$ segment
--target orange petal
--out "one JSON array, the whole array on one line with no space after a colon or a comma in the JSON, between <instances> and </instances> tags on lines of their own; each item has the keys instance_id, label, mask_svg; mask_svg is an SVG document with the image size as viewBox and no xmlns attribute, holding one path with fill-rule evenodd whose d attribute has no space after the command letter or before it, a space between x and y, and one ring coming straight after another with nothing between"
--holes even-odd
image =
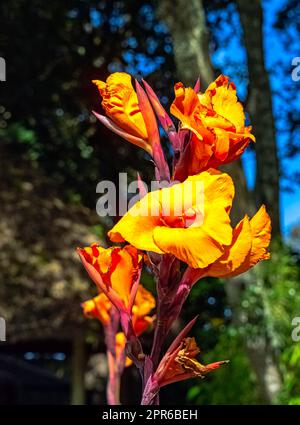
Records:
<instances>
[{"instance_id":1,"label":"orange petal","mask_svg":"<svg viewBox=\"0 0 300 425\"><path fill-rule=\"evenodd\" d=\"M190 150L190 160L188 164L189 170L190 175L198 174L199 170L203 170L207 168L208 163L213 154L213 149L211 144L206 143L202 140L200 140L193 134L188 147Z\"/></svg>"},{"instance_id":2,"label":"orange petal","mask_svg":"<svg viewBox=\"0 0 300 425\"><path fill-rule=\"evenodd\" d=\"M144 120L139 107L136 93L133 88L131 81L131 77L129 74L121 72L117 72L112 74L107 78L106 83L98 80L94 80L93 83L97 86L102 97L102 105L108 117L109 117L122 129L133 136L147 140L148 136Z\"/></svg>"},{"instance_id":3,"label":"orange petal","mask_svg":"<svg viewBox=\"0 0 300 425\"><path fill-rule=\"evenodd\" d=\"M251 220L250 222L252 241L252 245L250 251L246 257L244 262L234 271L225 277L231 277L236 276L248 270L259 262L259 261L269 259L270 255L268 251L268 247L270 243L271 233L271 221L269 216L266 211L264 204Z\"/></svg>"},{"instance_id":4,"label":"orange petal","mask_svg":"<svg viewBox=\"0 0 300 425\"><path fill-rule=\"evenodd\" d=\"M112 303L118 308L120 309L124 309L124 306L118 295L113 289L109 287L104 283L100 273L97 269L94 264L87 260L85 252L86 252L85 249L77 248L77 252L84 266L90 277L94 282L101 292L104 292Z\"/></svg>"},{"instance_id":5,"label":"orange petal","mask_svg":"<svg viewBox=\"0 0 300 425\"><path fill-rule=\"evenodd\" d=\"M126 247L118 251L118 261L116 265L112 271L110 276L111 284L112 288L118 293L120 297L124 302L126 306L128 305L132 286L136 278L137 269L133 263L133 259L131 253L127 251L127 247Z\"/></svg>"},{"instance_id":6,"label":"orange petal","mask_svg":"<svg viewBox=\"0 0 300 425\"><path fill-rule=\"evenodd\" d=\"M264 205L262 205L260 209L250 221L253 240L252 245L250 259L250 265L251 267L259 261L265 259L269 259L270 255L267 251L270 243L271 235L271 221L269 216Z\"/></svg>"},{"instance_id":7,"label":"orange petal","mask_svg":"<svg viewBox=\"0 0 300 425\"><path fill-rule=\"evenodd\" d=\"M98 120L111 131L133 144L143 149L151 155L152 155L152 149L150 144L146 140L139 137L133 136L132 134L128 133L121 128L111 120L108 118L93 111L93 113Z\"/></svg>"},{"instance_id":8,"label":"orange petal","mask_svg":"<svg viewBox=\"0 0 300 425\"><path fill-rule=\"evenodd\" d=\"M138 280L140 272L142 258L135 247L131 246L126 246L123 248L118 247L104 248L93 243L91 246L83 249L77 249L83 263L90 276L100 290L106 294L109 299L113 302L115 306L123 310L124 306L130 309L129 302L131 296L135 297L135 291L132 292L134 286L138 284Z\"/></svg>"},{"instance_id":9,"label":"orange petal","mask_svg":"<svg viewBox=\"0 0 300 425\"><path fill-rule=\"evenodd\" d=\"M224 277L238 269L245 260L248 254L250 253L252 244L252 239L251 228L249 220L246 215L245 218L239 222L233 231L233 235L232 244L225 248L225 253L220 257L216 263L212 264L206 273L206 276L220 277Z\"/></svg>"},{"instance_id":10,"label":"orange petal","mask_svg":"<svg viewBox=\"0 0 300 425\"><path fill-rule=\"evenodd\" d=\"M155 299L150 291L149 291L140 284L138 288L134 304L133 310L133 314L137 316L145 316L149 314L155 307L156 304Z\"/></svg>"},{"instance_id":11,"label":"orange petal","mask_svg":"<svg viewBox=\"0 0 300 425\"><path fill-rule=\"evenodd\" d=\"M139 336L147 330L151 326L154 321L155 317L145 316L141 317L138 317L133 320L133 327L135 332L137 336Z\"/></svg>"},{"instance_id":12,"label":"orange petal","mask_svg":"<svg viewBox=\"0 0 300 425\"><path fill-rule=\"evenodd\" d=\"M126 345L126 337L124 333L122 332L118 332L116 335L116 356L118 361L120 361L122 355L123 355ZM127 356L125 362L125 367L131 366L132 362Z\"/></svg>"},{"instance_id":13,"label":"orange petal","mask_svg":"<svg viewBox=\"0 0 300 425\"><path fill-rule=\"evenodd\" d=\"M104 325L108 324L108 323L110 319L109 312L111 308L112 304L104 293L102 293L90 300L88 300L82 304L84 315L89 318L95 318L101 321Z\"/></svg>"},{"instance_id":14,"label":"orange petal","mask_svg":"<svg viewBox=\"0 0 300 425\"><path fill-rule=\"evenodd\" d=\"M224 130L222 129L216 128L215 127L214 132L216 136L214 154L217 159L222 162L223 162L227 159L230 147L230 142L228 133Z\"/></svg>"},{"instance_id":15,"label":"orange petal","mask_svg":"<svg viewBox=\"0 0 300 425\"><path fill-rule=\"evenodd\" d=\"M230 83L229 85L229 78L222 75L217 78L217 80L208 87L206 91L208 93L211 95L211 102L214 110L217 114L226 119L230 122L234 124L236 131L238 132L244 128L245 118L242 104L238 101L234 84Z\"/></svg>"},{"instance_id":16,"label":"orange petal","mask_svg":"<svg viewBox=\"0 0 300 425\"><path fill-rule=\"evenodd\" d=\"M183 164L179 162L175 175L184 176L184 168L191 174L196 174L211 167L217 168L221 165L232 161L238 158L242 153L251 140L255 141L254 136L250 134L251 127L245 127L245 117L242 104L238 101L234 84L229 82L229 78L221 74L208 88L204 94L200 93L196 94L193 89L184 87L182 83L175 84L175 99L171 107L171 111L181 122L181 127L191 130L200 144L190 142L189 151L189 155L182 158ZM208 151L211 151L211 156L207 158Z\"/></svg>"},{"instance_id":17,"label":"orange petal","mask_svg":"<svg viewBox=\"0 0 300 425\"><path fill-rule=\"evenodd\" d=\"M201 134L197 130L195 123L195 116L199 107L201 106L199 100L195 91L191 88L185 88L183 84L180 82L175 85L174 89L175 95L175 99L171 106L170 110L173 115L180 120L182 124L182 128L187 128L194 131L198 138L202 138Z\"/></svg>"}]
</instances>

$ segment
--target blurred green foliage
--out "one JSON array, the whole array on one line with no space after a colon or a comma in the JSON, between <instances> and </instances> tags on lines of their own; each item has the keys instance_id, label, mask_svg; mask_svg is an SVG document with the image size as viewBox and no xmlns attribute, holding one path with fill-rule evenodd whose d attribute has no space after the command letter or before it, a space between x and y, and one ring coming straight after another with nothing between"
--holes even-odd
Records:
<instances>
[{"instance_id":1,"label":"blurred green foliage","mask_svg":"<svg viewBox=\"0 0 300 425\"><path fill-rule=\"evenodd\" d=\"M192 306L199 306L200 322L204 318L202 325L198 330L198 340L203 352L201 359L205 363L228 359L230 363L206 378L206 383L194 381L187 387L187 401L202 404L252 404L263 403L258 391L256 379L246 354L246 339L254 339L262 333L266 333L271 341L279 363L283 384L277 402L281 404L300 404L300 343L292 340L292 318L300 316L300 279L299 256L291 251L288 247L277 244L273 244L272 259L257 266L249 276L249 280L243 292L241 307L243 322L240 326L223 317L216 305L209 314L209 309L201 309L201 305L207 298L205 293L209 290L210 296L219 290L218 302L227 310L224 290L222 300L222 285L226 285L226 281L217 283L207 281L199 282L193 291L189 310L193 310Z\"/></svg>"},{"instance_id":2,"label":"blurred green foliage","mask_svg":"<svg viewBox=\"0 0 300 425\"><path fill-rule=\"evenodd\" d=\"M257 390L256 380L243 346L243 339L237 330L234 327L230 326L222 329L219 333L218 343L213 348L211 352L202 356L203 363L210 363L220 360L230 359L230 363L223 366L213 374L205 378L205 382L193 382L187 392L187 401L203 405L210 404L259 404L260 400Z\"/></svg>"}]
</instances>

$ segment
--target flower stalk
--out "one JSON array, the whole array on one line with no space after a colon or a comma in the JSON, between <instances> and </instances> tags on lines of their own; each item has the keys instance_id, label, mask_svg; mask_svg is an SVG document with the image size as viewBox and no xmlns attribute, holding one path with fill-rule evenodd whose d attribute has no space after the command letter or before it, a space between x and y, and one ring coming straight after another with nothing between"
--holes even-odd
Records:
<instances>
[{"instance_id":1,"label":"flower stalk","mask_svg":"<svg viewBox=\"0 0 300 425\"><path fill-rule=\"evenodd\" d=\"M126 358L124 350L117 355L116 345L116 341L120 318L118 310L112 306L110 312L110 320L108 324L104 328L105 342L107 350L108 374L108 379L106 391L107 399L107 403L110 405L120 405L120 382L121 376L125 367L125 362Z\"/></svg>"},{"instance_id":2,"label":"flower stalk","mask_svg":"<svg viewBox=\"0 0 300 425\"><path fill-rule=\"evenodd\" d=\"M102 124L125 140L143 149L153 160L156 179L167 183L163 188L147 193L138 172L138 184L140 198L107 234L111 242L119 245L104 248L97 244L78 249L79 256L88 274L98 289L99 295L83 304L85 316L98 319L103 324L109 368L107 399L109 404L120 404L120 380L125 367L132 363L139 369L142 381L141 403L145 405L159 404L159 392L162 387L191 378L202 378L229 361L225 360L203 365L197 358L200 351L194 338L187 336L195 323L196 317L177 335L167 351L163 351L166 339L174 322L178 319L192 287L202 278L217 277L228 278L245 272L261 261L270 258L268 250L271 234L271 223L264 204L251 219L247 215L233 228L231 224L230 213L235 191L234 184L230 176L220 171L219 167L238 159L251 141L256 140L246 122L243 107L237 98L235 85L224 75L219 76L202 94L199 78L194 87L186 87L180 82L176 83L174 89L175 98L170 108L171 114L179 120L178 129L149 84L143 80L143 87L136 80L134 88L129 74L118 72L109 76L106 81L94 80L102 99L102 105L105 115L93 113ZM140 283L142 268L145 262L155 277L156 285L156 298ZM159 125L163 128L169 140L173 153L171 173L164 154L160 138ZM139 336L154 327L151 353L144 352ZM156 306L156 315L150 315Z\"/></svg>"}]
</instances>

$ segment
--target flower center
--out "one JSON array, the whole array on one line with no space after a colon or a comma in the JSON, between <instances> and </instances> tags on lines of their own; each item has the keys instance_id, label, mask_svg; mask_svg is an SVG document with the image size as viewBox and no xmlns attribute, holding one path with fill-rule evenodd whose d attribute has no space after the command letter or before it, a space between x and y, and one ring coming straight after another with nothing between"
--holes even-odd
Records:
<instances>
[{"instance_id":1,"label":"flower center","mask_svg":"<svg viewBox=\"0 0 300 425\"><path fill-rule=\"evenodd\" d=\"M191 227L200 226L203 222L203 214L199 209L191 207L187 210L181 215L171 215L173 214L167 215L162 214L161 220L162 224L168 227L175 228L187 228Z\"/></svg>"}]
</instances>

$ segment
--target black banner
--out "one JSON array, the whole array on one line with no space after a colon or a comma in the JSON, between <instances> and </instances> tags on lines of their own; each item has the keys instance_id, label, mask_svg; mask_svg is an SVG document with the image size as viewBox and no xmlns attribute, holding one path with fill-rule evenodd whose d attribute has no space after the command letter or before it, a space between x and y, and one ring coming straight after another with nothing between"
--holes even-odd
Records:
<instances>
[{"instance_id":1,"label":"black banner","mask_svg":"<svg viewBox=\"0 0 300 425\"><path fill-rule=\"evenodd\" d=\"M16 421L20 424L26 423L43 425L48 423L54 425L63 423L80 424L138 424L163 423L167 424L180 423L186 424L207 423L238 423L240 424L246 421L253 421L262 420L266 414L269 421L276 417L276 420L283 420L286 422L294 419L299 421L300 415L300 406L173 406L91 406L68 406L62 407L36 406L3 406L0 408L1 422L4 424L6 420L10 423Z\"/></svg>"}]
</instances>

